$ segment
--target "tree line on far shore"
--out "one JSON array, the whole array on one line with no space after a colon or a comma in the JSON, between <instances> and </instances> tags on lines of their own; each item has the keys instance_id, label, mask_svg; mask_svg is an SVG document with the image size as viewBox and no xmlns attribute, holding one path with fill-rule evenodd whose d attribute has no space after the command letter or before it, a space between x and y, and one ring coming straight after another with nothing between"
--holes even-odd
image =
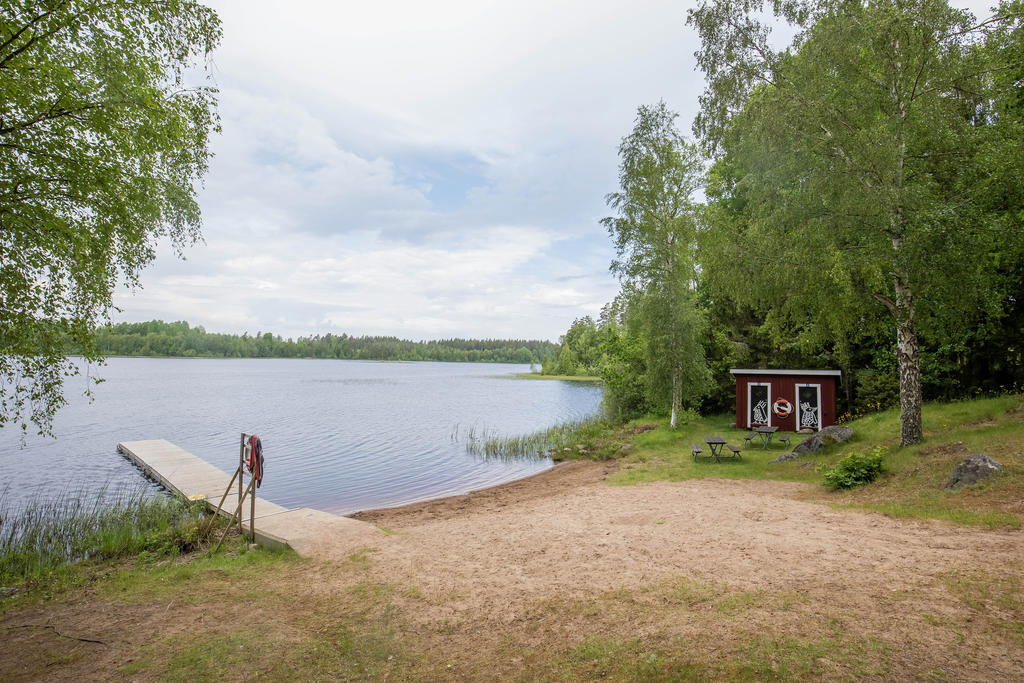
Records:
<instances>
[{"instance_id":1,"label":"tree line on far shore","mask_svg":"<svg viewBox=\"0 0 1024 683\"><path fill-rule=\"evenodd\" d=\"M462 362L484 362L538 364L558 350L557 345L545 340L448 339L428 341L412 341L390 336L358 336L327 334L287 339L269 332L259 332L254 336L207 332L202 326L191 326L186 321L170 322L156 321L112 324L99 328L95 336L97 350L104 356L208 357L221 358L298 358Z\"/></svg>"}]
</instances>

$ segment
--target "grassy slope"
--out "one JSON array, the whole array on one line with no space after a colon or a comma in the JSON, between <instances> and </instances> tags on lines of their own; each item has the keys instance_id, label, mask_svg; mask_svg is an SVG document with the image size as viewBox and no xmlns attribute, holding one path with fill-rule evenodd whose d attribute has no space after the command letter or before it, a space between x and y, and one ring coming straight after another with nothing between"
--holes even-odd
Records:
<instances>
[{"instance_id":1,"label":"grassy slope","mask_svg":"<svg viewBox=\"0 0 1024 683\"><path fill-rule=\"evenodd\" d=\"M831 466L848 453L867 451L877 446L887 447L885 462L887 472L875 484L850 491L828 492L822 487L816 495L833 505L872 509L891 515L945 519L953 522L995 528L1020 528L1024 487L1024 405L1020 396L1006 396L945 404L927 404L924 409L925 442L907 449L898 449L899 413L892 410L863 417L850 424L856 436L845 444L836 444L814 455L781 464L768 464L787 449L775 439L766 451L755 442L743 452L743 462L702 460L692 462L690 444L703 444L703 436L721 435L734 445L742 445L747 430L736 430L730 416L699 418L673 432L664 427L638 434L622 468L609 480L616 485L664 480L674 481L706 477L770 479L821 483L821 468ZM952 470L967 454L982 452L1003 464L1006 470L983 484L952 491L943 488ZM793 436L794 446L803 437Z\"/></svg>"}]
</instances>

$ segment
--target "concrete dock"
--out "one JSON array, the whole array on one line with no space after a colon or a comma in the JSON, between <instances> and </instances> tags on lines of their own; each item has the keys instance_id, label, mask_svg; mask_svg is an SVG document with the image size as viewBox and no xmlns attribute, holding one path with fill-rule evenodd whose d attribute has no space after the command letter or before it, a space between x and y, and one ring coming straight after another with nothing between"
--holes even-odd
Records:
<instances>
[{"instance_id":1,"label":"concrete dock","mask_svg":"<svg viewBox=\"0 0 1024 683\"><path fill-rule=\"evenodd\" d=\"M309 508L288 509L257 496L254 517L256 542L267 547L290 547L302 556L327 557L341 556L384 536L383 532L371 524ZM168 441L160 439L118 443L118 451L140 468L144 474L171 492L187 500L203 500L211 511L216 508L232 476ZM237 482L226 498L221 515L230 516L237 507ZM243 506L242 516L248 532L250 504L247 497Z\"/></svg>"}]
</instances>

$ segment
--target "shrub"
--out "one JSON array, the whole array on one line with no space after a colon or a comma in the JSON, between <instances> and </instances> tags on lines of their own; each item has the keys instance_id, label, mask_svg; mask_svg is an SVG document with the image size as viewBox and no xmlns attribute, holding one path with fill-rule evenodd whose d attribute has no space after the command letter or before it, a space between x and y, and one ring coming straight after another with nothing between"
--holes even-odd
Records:
<instances>
[{"instance_id":1,"label":"shrub","mask_svg":"<svg viewBox=\"0 0 1024 683\"><path fill-rule=\"evenodd\" d=\"M868 453L853 453L839 460L835 467L826 470L824 474L824 484L832 489L847 489L866 484L875 480L883 470L883 458L885 451L885 447L877 447Z\"/></svg>"}]
</instances>

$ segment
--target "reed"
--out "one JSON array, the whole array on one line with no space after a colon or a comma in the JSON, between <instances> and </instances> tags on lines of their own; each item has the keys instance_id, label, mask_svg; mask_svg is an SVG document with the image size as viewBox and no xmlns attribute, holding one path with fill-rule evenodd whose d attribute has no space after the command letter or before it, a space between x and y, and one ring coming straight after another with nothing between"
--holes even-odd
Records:
<instances>
[{"instance_id":1,"label":"reed","mask_svg":"<svg viewBox=\"0 0 1024 683\"><path fill-rule=\"evenodd\" d=\"M0 580L5 585L27 582L69 564L85 560L121 557L148 551L157 554L175 554L193 549L201 542L205 512L201 504L189 504L168 495L154 495L147 486L112 490L104 488L99 491L66 490L54 498L36 498L16 507L5 489L0 495Z\"/></svg>"},{"instance_id":2,"label":"reed","mask_svg":"<svg viewBox=\"0 0 1024 683\"><path fill-rule=\"evenodd\" d=\"M452 441L465 441L467 452L484 459L513 460L554 458L562 459L564 453L590 454L587 445L606 433L609 426L606 420L598 416L578 420L563 422L542 431L523 435L504 435L486 427L478 428L474 426L462 429L457 424L452 431Z\"/></svg>"}]
</instances>

